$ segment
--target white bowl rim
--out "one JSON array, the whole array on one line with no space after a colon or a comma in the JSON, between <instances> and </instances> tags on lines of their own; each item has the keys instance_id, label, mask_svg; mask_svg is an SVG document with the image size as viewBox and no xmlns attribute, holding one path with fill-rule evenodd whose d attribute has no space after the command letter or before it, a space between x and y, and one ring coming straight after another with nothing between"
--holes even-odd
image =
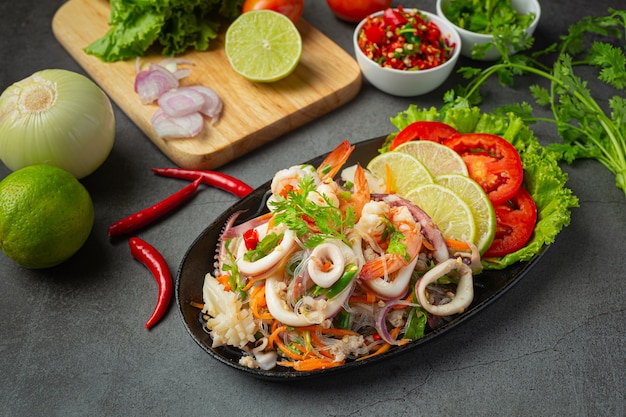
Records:
<instances>
[{"instance_id":1,"label":"white bowl rim","mask_svg":"<svg viewBox=\"0 0 626 417\"><path fill-rule=\"evenodd\" d=\"M441 6L444 0L436 0L436 7L438 16L454 27L454 28L459 34L463 34L473 36L483 41L488 41L494 38L492 34L485 34L471 31L460 27L455 24L447 18ZM529 26L530 27L538 22L540 18L541 14L541 8L539 0L524 0L527 1L533 1L537 6L537 12L533 21Z\"/></svg>"},{"instance_id":2,"label":"white bowl rim","mask_svg":"<svg viewBox=\"0 0 626 417\"><path fill-rule=\"evenodd\" d=\"M381 70L396 74L422 74L436 71L450 65L454 65L457 58L461 52L461 38L457 30L452 23L433 13L414 7L403 7L404 10L416 10L435 22L441 31L441 25L450 26L449 31L451 35L456 37L457 41L452 54L444 63L435 67L417 71L403 70L379 66L380 65L365 55L358 45L358 36L362 27L366 22L368 18L376 17L384 14L384 10L377 12L371 14L359 22L353 34L353 40L357 54L369 61L378 66ZM394 10L398 10L396 7Z\"/></svg>"}]
</instances>

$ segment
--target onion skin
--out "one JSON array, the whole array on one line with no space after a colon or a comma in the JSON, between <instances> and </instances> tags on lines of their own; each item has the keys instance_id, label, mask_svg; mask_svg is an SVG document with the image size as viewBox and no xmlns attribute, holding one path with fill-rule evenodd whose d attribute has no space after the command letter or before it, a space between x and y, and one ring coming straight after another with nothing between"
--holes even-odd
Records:
<instances>
[{"instance_id":1,"label":"onion skin","mask_svg":"<svg viewBox=\"0 0 626 417\"><path fill-rule=\"evenodd\" d=\"M107 95L90 79L80 74L60 69L46 69L38 72L8 87L0 97L0 158L9 169L16 170L30 165L45 164L56 166L69 172L79 179L83 178L92 173L104 163L113 148L115 133L115 120L112 105Z\"/></svg>"}]
</instances>

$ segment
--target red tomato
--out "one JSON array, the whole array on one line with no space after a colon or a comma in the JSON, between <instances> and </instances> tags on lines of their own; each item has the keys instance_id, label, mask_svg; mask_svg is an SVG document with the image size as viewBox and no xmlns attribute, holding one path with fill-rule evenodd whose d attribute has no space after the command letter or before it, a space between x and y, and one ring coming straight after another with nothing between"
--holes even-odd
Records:
<instances>
[{"instance_id":1,"label":"red tomato","mask_svg":"<svg viewBox=\"0 0 626 417\"><path fill-rule=\"evenodd\" d=\"M537 221L537 211L535 203L528 191L521 187L513 198L501 204L494 207L496 218L496 233L492 243L483 256L490 257L501 257L524 247L532 235Z\"/></svg>"},{"instance_id":2,"label":"red tomato","mask_svg":"<svg viewBox=\"0 0 626 417\"><path fill-rule=\"evenodd\" d=\"M443 144L453 149L461 155L468 168L469 176L482 186L494 206L502 204L514 196L521 186L523 179L523 170L520 155L511 143L497 135L481 133L469 133L467 134L457 134L444 141Z\"/></svg>"},{"instance_id":3,"label":"red tomato","mask_svg":"<svg viewBox=\"0 0 626 417\"><path fill-rule=\"evenodd\" d=\"M304 6L304 0L245 0L242 9L242 13L244 13L253 10L271 10L282 14L286 16L295 24L299 20L302 14Z\"/></svg>"},{"instance_id":4,"label":"red tomato","mask_svg":"<svg viewBox=\"0 0 626 417\"><path fill-rule=\"evenodd\" d=\"M410 124L398 133L390 145L390 150L394 149L398 146L406 142L414 140L425 140L434 141L440 143L449 138L453 135L459 132L451 126L442 122L428 121L419 121Z\"/></svg>"},{"instance_id":5,"label":"red tomato","mask_svg":"<svg viewBox=\"0 0 626 417\"><path fill-rule=\"evenodd\" d=\"M371 14L388 8L391 6L392 0L326 0L329 7L335 15L341 19L351 22L358 22Z\"/></svg>"}]
</instances>

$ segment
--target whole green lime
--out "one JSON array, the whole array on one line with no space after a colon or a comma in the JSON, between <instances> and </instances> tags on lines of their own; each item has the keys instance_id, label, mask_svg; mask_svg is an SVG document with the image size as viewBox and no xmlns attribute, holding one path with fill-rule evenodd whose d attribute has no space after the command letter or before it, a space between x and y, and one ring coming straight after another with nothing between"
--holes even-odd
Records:
<instances>
[{"instance_id":1,"label":"whole green lime","mask_svg":"<svg viewBox=\"0 0 626 417\"><path fill-rule=\"evenodd\" d=\"M62 169L48 165L33 165L15 171L0 181L0 249L16 263L25 267L35 269L52 267L66 261L82 247L91 232L94 220L94 211L92 199L85 187L70 173Z\"/></svg>"}]
</instances>

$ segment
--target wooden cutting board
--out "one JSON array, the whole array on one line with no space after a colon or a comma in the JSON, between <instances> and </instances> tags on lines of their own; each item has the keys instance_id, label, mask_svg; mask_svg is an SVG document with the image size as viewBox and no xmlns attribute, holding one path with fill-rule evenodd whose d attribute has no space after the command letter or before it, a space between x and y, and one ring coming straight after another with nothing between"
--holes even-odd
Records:
<instances>
[{"instance_id":1,"label":"wooden cutting board","mask_svg":"<svg viewBox=\"0 0 626 417\"><path fill-rule=\"evenodd\" d=\"M224 101L223 115L214 126L207 120L202 133L196 137L187 139L160 139L149 122L157 105L142 105L134 90L135 60L107 63L83 52L83 48L104 35L109 28L110 7L107 0L70 0L59 8L52 21L53 33L59 42L112 99L138 126L159 149L176 164L185 168L214 169L346 103L356 96L361 86L361 72L354 58L302 18L297 25L303 39L303 53L297 69L285 79L269 84L253 83L236 74L231 68L224 51L224 29L218 38L210 42L210 50L203 52L192 51L179 56L194 61L191 75L183 80L183 85L201 84L213 88ZM143 57L141 63L158 62L164 57L157 55Z\"/></svg>"}]
</instances>

